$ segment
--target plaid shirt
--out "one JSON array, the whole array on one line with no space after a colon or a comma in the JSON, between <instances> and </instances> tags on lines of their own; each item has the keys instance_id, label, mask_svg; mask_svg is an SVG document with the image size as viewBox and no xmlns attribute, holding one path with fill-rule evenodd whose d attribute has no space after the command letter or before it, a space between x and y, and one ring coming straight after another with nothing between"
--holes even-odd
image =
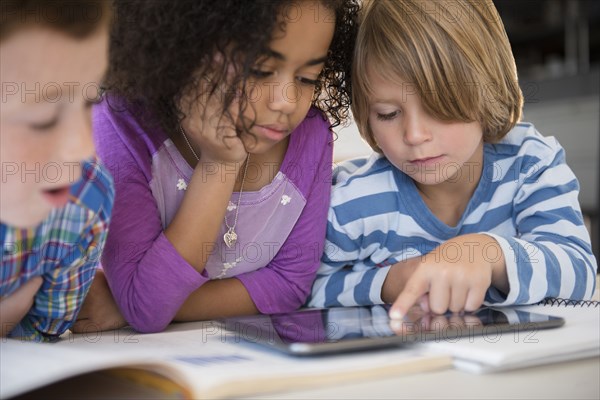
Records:
<instances>
[{"instance_id":1,"label":"plaid shirt","mask_svg":"<svg viewBox=\"0 0 600 400\"><path fill-rule=\"evenodd\" d=\"M0 296L4 297L12 293L33 277L42 275L43 283L34 300L34 305L25 317L11 332L8 336L39 341L49 341L57 338L73 324L93 279L99 260L99 255L105 241L114 198L114 187L112 179L107 170L95 160L83 164L83 178L73 185L69 202L64 208L53 210L45 221L35 228L22 229L0 224L0 238L2 242L2 259L0 273Z\"/></svg>"}]
</instances>

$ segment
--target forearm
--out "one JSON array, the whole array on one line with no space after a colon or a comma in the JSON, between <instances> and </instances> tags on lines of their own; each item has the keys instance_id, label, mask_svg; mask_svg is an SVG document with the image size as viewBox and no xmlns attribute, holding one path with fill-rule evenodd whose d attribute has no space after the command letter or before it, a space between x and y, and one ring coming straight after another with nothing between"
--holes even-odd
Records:
<instances>
[{"instance_id":1,"label":"forearm","mask_svg":"<svg viewBox=\"0 0 600 400\"><path fill-rule=\"evenodd\" d=\"M548 235L554 241L542 240L525 240L521 238L505 237L496 237L502 248L506 262L506 272L510 284L509 291L505 292L505 296L492 296L487 299L490 304L510 305L515 304L528 304L537 302L546 297L560 297L576 299L589 298L594 290L596 271L596 264L591 251L579 246L569 238L556 235L552 236Z\"/></svg>"},{"instance_id":2,"label":"forearm","mask_svg":"<svg viewBox=\"0 0 600 400\"><path fill-rule=\"evenodd\" d=\"M174 321L189 321L208 320L232 316L257 314L259 312L243 284L236 278L217 280L209 281L192 293L184 303L175 316Z\"/></svg>"},{"instance_id":3,"label":"forearm","mask_svg":"<svg viewBox=\"0 0 600 400\"><path fill-rule=\"evenodd\" d=\"M173 220L165 230L164 234L183 258L199 272L202 272L214 246L215 240L224 219L227 205L232 193L239 168L234 164L204 163L198 163L183 200Z\"/></svg>"},{"instance_id":4,"label":"forearm","mask_svg":"<svg viewBox=\"0 0 600 400\"><path fill-rule=\"evenodd\" d=\"M34 298L41 285L42 281L42 277L34 277L12 294L4 298L0 302L0 336L5 337L24 317L31 308L33 304Z\"/></svg>"},{"instance_id":5,"label":"forearm","mask_svg":"<svg viewBox=\"0 0 600 400\"><path fill-rule=\"evenodd\" d=\"M118 234L109 239L102 256L102 263L106 277L116 301L127 322L136 330L142 332L155 332L162 331L172 320L177 311L190 295L202 285L207 282L208 278L200 274L187 263L164 235L160 234L156 240L150 244L143 242L138 246L132 248L135 252L119 251ZM146 233L143 229L141 234Z\"/></svg>"}]
</instances>

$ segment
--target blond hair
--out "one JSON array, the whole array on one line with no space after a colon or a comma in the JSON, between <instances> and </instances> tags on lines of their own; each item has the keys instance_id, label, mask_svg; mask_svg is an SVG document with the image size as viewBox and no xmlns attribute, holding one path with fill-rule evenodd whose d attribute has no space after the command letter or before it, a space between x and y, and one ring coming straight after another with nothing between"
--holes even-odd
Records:
<instances>
[{"instance_id":1,"label":"blond hair","mask_svg":"<svg viewBox=\"0 0 600 400\"><path fill-rule=\"evenodd\" d=\"M362 136L375 150L379 151L368 123L369 101L373 94L367 71L392 81L400 79L413 85L413 92L419 95L425 111L433 117L444 121L477 122L481 124L485 141L492 142L497 141L507 134L521 118L523 97L519 87L515 62L503 24L491 0L442 0L438 1L420 0L365 0L356 45L352 73L352 110Z\"/></svg>"}]
</instances>

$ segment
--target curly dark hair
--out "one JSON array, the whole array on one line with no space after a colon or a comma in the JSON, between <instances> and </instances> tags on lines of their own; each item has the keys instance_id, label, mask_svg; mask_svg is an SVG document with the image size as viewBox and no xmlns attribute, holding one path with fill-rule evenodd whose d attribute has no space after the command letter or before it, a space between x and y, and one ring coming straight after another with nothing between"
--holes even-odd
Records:
<instances>
[{"instance_id":1,"label":"curly dark hair","mask_svg":"<svg viewBox=\"0 0 600 400\"><path fill-rule=\"evenodd\" d=\"M115 20L111 34L110 57L109 68L103 86L104 91L126 100L126 104L142 104L145 112L149 112L169 135L174 132L186 113L180 106L180 100L191 93L201 96L198 77L210 75L209 89L202 81L204 93L213 93L224 84L227 88L221 98L221 111L225 114L236 96L236 88L244 87L254 64L267 55L272 33L277 23L286 24L278 19L284 7L292 5L294 0L178 0L115 0ZM328 116L333 128L347 121L351 99L350 71L358 21L359 0L318 0L321 5L335 13L335 29L328 58L321 73L312 104ZM222 62L214 63L216 53L225 58ZM235 65L234 77L226 65Z\"/></svg>"}]
</instances>

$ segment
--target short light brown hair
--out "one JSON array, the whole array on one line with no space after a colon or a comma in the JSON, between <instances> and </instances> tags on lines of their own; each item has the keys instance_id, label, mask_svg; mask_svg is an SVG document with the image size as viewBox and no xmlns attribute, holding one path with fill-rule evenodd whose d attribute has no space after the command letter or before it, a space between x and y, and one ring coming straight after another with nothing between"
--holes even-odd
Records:
<instances>
[{"instance_id":1,"label":"short light brown hair","mask_svg":"<svg viewBox=\"0 0 600 400\"><path fill-rule=\"evenodd\" d=\"M375 150L379 151L368 123L369 111L369 100L373 94L367 71L377 74L386 80L395 81L401 80L415 86L410 89L419 96L426 112L433 117L443 121L476 122L481 124L485 142L495 142L505 136L521 118L523 97L519 86L515 62L503 24L491 0L365 0L356 45L352 71L353 113L362 136Z\"/></svg>"},{"instance_id":2,"label":"short light brown hair","mask_svg":"<svg viewBox=\"0 0 600 400\"><path fill-rule=\"evenodd\" d=\"M10 35L18 30L34 26L48 28L66 34L71 37L79 39L87 37L103 27L107 27L112 19L112 12L111 1L107 0L2 0L0 7L0 41L4 40Z\"/></svg>"}]
</instances>

